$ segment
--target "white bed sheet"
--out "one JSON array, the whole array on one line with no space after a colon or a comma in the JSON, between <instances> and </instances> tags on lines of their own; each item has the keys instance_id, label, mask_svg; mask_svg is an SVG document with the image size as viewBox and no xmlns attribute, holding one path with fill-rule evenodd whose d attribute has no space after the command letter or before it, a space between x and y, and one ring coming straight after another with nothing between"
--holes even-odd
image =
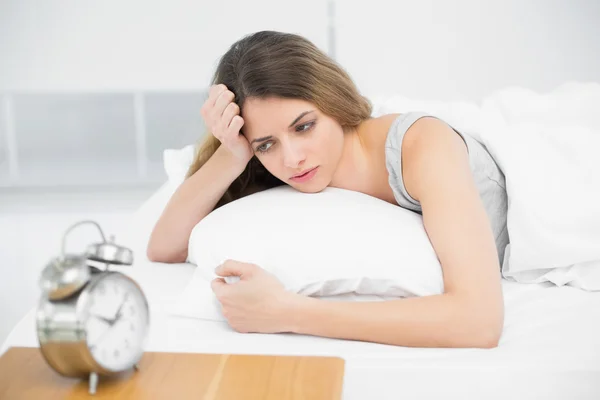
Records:
<instances>
[{"instance_id":1,"label":"white bed sheet","mask_svg":"<svg viewBox=\"0 0 600 400\"><path fill-rule=\"evenodd\" d=\"M600 293L583 291L569 286L557 287L551 284L525 284L503 281L506 309L505 328L499 347L494 349L434 349L399 347L370 343L288 334L240 334L230 329L226 323L185 318L169 315L168 310L191 277L195 267L190 264L163 264L140 260L131 268L123 267L113 268L132 275L140 284L148 297L151 309L151 328L146 351L257 354L312 355L334 355L346 359L343 399L378 398L445 399L600 399ZM12 346L38 347L35 329L35 312L33 308L14 328L0 350L0 355Z\"/></svg>"}]
</instances>

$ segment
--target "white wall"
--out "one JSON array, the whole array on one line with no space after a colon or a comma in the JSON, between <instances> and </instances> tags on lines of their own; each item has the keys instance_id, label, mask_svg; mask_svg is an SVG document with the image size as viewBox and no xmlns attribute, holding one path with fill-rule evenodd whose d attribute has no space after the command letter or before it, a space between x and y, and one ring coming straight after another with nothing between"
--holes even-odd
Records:
<instances>
[{"instance_id":1,"label":"white wall","mask_svg":"<svg viewBox=\"0 0 600 400\"><path fill-rule=\"evenodd\" d=\"M326 2L319 0L304 0L300 3L284 0L229 0L225 1L203 0L199 1L181 0L157 1L142 0L62 1L0 0L0 91L56 90L61 91L181 90L206 89L217 61L232 43L248 33L260 30L284 30L302 34L326 51Z\"/></svg>"},{"instance_id":2,"label":"white wall","mask_svg":"<svg viewBox=\"0 0 600 400\"><path fill-rule=\"evenodd\" d=\"M400 93L411 98L478 101L491 91L513 85L526 87L538 91L548 91L568 80L591 81L600 82L600 2L596 0L506 0L500 1L458 0L452 1L436 0L403 1L369 0L369 1L336 1L336 31L335 52L337 60L349 71L365 94L385 94Z\"/></svg>"},{"instance_id":3,"label":"white wall","mask_svg":"<svg viewBox=\"0 0 600 400\"><path fill-rule=\"evenodd\" d=\"M567 80L600 80L600 3L596 0L515 0L495 1L459 0L450 2L442 0L399 1L385 0L355 1L335 1L335 44L329 44L327 0L310 0L298 2L288 0L172 1L165 2L141 0L66 1L0 0L0 91L34 91L189 90L206 88L219 56L236 40L253 31L267 29L284 30L302 34L333 55L348 70L365 93L401 93L409 96L429 98L478 100L490 91L510 85L524 86L537 90L548 90Z\"/></svg>"}]
</instances>

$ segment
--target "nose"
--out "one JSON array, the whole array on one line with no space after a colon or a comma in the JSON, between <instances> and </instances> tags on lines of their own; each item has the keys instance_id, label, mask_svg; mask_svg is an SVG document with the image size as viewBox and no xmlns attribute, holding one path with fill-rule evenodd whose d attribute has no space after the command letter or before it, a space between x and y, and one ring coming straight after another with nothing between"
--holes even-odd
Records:
<instances>
[{"instance_id":1,"label":"nose","mask_svg":"<svg viewBox=\"0 0 600 400\"><path fill-rule=\"evenodd\" d=\"M302 150L299 145L295 145L289 141L282 141L283 145L283 161L285 166L292 169L296 169L304 162L305 158L304 152Z\"/></svg>"}]
</instances>

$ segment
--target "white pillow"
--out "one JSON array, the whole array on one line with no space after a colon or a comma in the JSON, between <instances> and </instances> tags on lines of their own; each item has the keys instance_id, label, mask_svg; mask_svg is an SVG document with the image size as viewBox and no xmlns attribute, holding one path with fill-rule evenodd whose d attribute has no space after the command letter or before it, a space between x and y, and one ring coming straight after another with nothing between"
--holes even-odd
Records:
<instances>
[{"instance_id":1,"label":"white pillow","mask_svg":"<svg viewBox=\"0 0 600 400\"><path fill-rule=\"evenodd\" d=\"M163 163L166 174L170 182L182 183L188 170L194 159L196 148L196 144L191 144L179 149L165 149L163 152Z\"/></svg>"},{"instance_id":2,"label":"white pillow","mask_svg":"<svg viewBox=\"0 0 600 400\"><path fill-rule=\"evenodd\" d=\"M319 193L302 193L286 185L257 193L232 202L212 212L195 226L189 240L188 261L197 265L194 277L182 295L183 303L194 302L195 297L199 305L208 298L206 294L211 281L215 276L214 269L226 259L254 263L274 274L288 290L308 296L333 296L345 294L376 295L385 298L433 295L443 293L443 277L440 263L424 229L421 215L359 192L329 187Z\"/></svg>"}]
</instances>

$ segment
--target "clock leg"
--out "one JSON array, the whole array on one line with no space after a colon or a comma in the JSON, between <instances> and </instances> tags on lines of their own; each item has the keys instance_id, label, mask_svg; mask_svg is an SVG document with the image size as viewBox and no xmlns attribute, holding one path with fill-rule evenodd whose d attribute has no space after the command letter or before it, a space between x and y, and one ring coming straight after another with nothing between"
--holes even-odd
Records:
<instances>
[{"instance_id":1,"label":"clock leg","mask_svg":"<svg viewBox=\"0 0 600 400\"><path fill-rule=\"evenodd\" d=\"M89 377L89 393L93 396L96 392L98 380L98 376L97 373L93 372L92 372Z\"/></svg>"}]
</instances>

